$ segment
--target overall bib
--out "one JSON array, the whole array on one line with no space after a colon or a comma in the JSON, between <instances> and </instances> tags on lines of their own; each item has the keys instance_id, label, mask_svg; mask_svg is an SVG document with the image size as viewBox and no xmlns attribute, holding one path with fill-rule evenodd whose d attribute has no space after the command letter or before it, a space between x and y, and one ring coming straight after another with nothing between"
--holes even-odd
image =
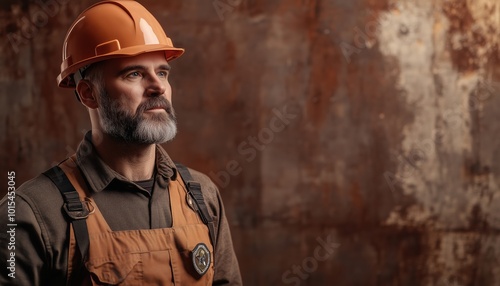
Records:
<instances>
[{"instance_id":1,"label":"overall bib","mask_svg":"<svg viewBox=\"0 0 500 286\"><path fill-rule=\"evenodd\" d=\"M78 285L206 285L212 285L214 272L213 265L213 249L210 239L208 227L202 222L198 214L188 204L187 191L179 173L176 179L171 181L169 185L170 204L173 223L171 228L112 231L94 201L85 190L86 184L74 162L70 159L63 162L60 166L79 195L81 201L85 200L91 212L86 219L89 236L89 247L85 266L89 273L82 281L78 281ZM68 265L68 282L71 278L71 274L78 263L77 250L75 235L71 223ZM196 263L199 268L209 268L202 276L195 268Z\"/></svg>"}]
</instances>

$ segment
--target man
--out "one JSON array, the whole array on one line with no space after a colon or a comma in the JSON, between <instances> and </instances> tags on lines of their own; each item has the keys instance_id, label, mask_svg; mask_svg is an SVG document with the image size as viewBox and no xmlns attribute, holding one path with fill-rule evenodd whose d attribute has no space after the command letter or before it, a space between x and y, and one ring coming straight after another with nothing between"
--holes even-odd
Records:
<instances>
[{"instance_id":1,"label":"man","mask_svg":"<svg viewBox=\"0 0 500 286\"><path fill-rule=\"evenodd\" d=\"M69 29L63 47L63 60L58 81L59 86L75 89L78 98L89 112L92 129L85 137L75 155L65 160L58 166L27 182L0 202L1 219L1 269L0 285L241 285L241 279L221 198L216 187L205 175L180 165L176 166L159 144L173 139L176 133L176 123L171 101L171 89L168 79L170 70L169 61L182 55L183 49L175 48L157 21L143 6L132 0L100 2L84 11Z\"/></svg>"}]
</instances>

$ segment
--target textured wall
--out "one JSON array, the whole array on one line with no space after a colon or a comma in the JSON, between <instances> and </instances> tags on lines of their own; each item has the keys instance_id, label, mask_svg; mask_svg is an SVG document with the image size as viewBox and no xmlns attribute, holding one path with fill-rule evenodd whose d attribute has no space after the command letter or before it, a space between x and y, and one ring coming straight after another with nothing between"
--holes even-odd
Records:
<instances>
[{"instance_id":1,"label":"textured wall","mask_svg":"<svg viewBox=\"0 0 500 286\"><path fill-rule=\"evenodd\" d=\"M259 0L161 1L143 0L143 4L152 10L176 44L187 49L186 55L173 63L174 106L179 115L180 133L175 141L166 145L172 157L209 174L220 187L232 227L235 245L246 285L498 285L500 281L500 212L499 179L500 79L499 57L500 3L496 0L415 0L401 1L379 0ZM60 62L60 47L67 28L79 12L95 0L1 1L0 8L1 45L0 94L1 174L15 169L18 184L39 173L73 152L89 124L86 113L69 91L57 89L55 80ZM6 186L6 174L0 180Z\"/></svg>"}]
</instances>

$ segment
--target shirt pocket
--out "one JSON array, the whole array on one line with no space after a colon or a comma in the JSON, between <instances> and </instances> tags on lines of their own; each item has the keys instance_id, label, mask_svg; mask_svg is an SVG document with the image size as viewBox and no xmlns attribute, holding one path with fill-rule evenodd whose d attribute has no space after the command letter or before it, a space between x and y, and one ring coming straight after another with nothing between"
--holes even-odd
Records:
<instances>
[{"instance_id":1,"label":"shirt pocket","mask_svg":"<svg viewBox=\"0 0 500 286\"><path fill-rule=\"evenodd\" d=\"M142 281L143 273L141 257L139 253L129 253L113 257L88 259L86 266L91 275L92 285L121 285L134 286L142 285Z\"/></svg>"}]
</instances>

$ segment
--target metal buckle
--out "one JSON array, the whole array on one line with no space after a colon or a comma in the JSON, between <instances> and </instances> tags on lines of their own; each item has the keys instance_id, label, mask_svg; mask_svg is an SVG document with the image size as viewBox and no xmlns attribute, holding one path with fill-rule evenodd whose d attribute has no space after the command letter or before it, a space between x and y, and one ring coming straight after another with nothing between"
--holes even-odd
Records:
<instances>
[{"instance_id":1,"label":"metal buckle","mask_svg":"<svg viewBox=\"0 0 500 286\"><path fill-rule=\"evenodd\" d=\"M88 211L89 209L89 214L86 216L93 214L95 211L95 207L92 202L90 198L86 197L85 198L84 200L87 206Z\"/></svg>"},{"instance_id":2,"label":"metal buckle","mask_svg":"<svg viewBox=\"0 0 500 286\"><path fill-rule=\"evenodd\" d=\"M63 208L66 212L69 217L75 220L84 219L86 219L89 215L90 214L89 210L87 206L87 203L83 204L82 205L82 210L74 211L70 211L68 208L67 204L66 202L63 206ZM93 211L95 210L94 208Z\"/></svg>"}]
</instances>

